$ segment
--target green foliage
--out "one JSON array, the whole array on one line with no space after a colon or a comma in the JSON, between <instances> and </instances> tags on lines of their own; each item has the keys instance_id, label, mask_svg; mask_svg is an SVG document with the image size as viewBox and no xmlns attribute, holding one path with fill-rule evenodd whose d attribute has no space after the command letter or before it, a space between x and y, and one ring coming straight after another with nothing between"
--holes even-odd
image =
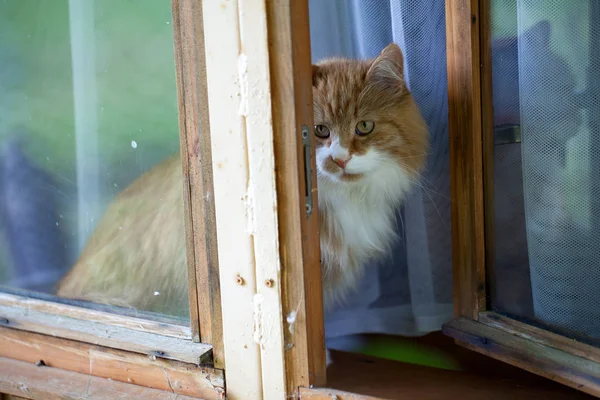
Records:
<instances>
[{"instance_id":1,"label":"green foliage","mask_svg":"<svg viewBox=\"0 0 600 400\"><path fill-rule=\"evenodd\" d=\"M90 40L91 53L95 55L98 130L97 138L102 170L113 170L141 161L130 144L133 139L139 144L137 152L148 152L153 159L141 162L145 168L178 148L178 123L170 4L169 0L104 0L94 2L94 38ZM43 166L70 179L75 176L75 138L71 46L68 0L11 0L0 3L1 23L5 24L3 45L14 47L19 67L16 86L12 91L11 103L5 113L11 116L0 125L0 139L20 127L26 132L27 152Z\"/></svg>"}]
</instances>

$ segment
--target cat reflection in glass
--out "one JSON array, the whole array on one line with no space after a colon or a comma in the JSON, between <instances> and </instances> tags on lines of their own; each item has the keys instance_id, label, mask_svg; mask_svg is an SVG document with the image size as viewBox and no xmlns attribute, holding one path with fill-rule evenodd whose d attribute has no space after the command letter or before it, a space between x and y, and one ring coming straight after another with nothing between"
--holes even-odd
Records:
<instances>
[{"instance_id":1,"label":"cat reflection in glass","mask_svg":"<svg viewBox=\"0 0 600 400\"><path fill-rule=\"evenodd\" d=\"M576 99L576 79L568 63L551 47L552 27L549 21L543 20L524 30L517 36L495 38L492 44L492 62L494 121L496 126L496 143L494 159L494 201L495 213L494 220L496 261L494 283L493 305L496 310L523 317L533 317L533 305L530 270L530 248L532 244L543 245L558 252L567 252L564 245L580 235L580 229L574 225L565 207L566 197L563 180L566 158L567 142L581 130L581 108ZM515 141L503 143L499 134L501 126L518 126L523 136L523 144Z\"/></svg>"},{"instance_id":2,"label":"cat reflection in glass","mask_svg":"<svg viewBox=\"0 0 600 400\"><path fill-rule=\"evenodd\" d=\"M386 255L395 238L395 212L423 168L428 148L428 129L415 102L405 83L402 52L396 44L389 44L374 61L330 59L313 66L313 87L319 202L324 301L326 309L345 299L360 281L368 261ZM58 285L59 296L184 316L188 315L187 280L181 163L178 156L164 161L139 178L115 198L88 241L74 267Z\"/></svg>"}]
</instances>

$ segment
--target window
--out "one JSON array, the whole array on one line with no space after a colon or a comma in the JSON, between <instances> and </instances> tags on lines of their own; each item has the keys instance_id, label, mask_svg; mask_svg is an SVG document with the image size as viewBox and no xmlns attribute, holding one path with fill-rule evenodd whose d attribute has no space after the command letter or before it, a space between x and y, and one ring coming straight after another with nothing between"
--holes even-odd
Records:
<instances>
[{"instance_id":1,"label":"window","mask_svg":"<svg viewBox=\"0 0 600 400\"><path fill-rule=\"evenodd\" d=\"M593 255L595 250L594 169L595 150L593 137L595 106L595 38L597 2L581 2L576 5L562 1L539 3L524 1L461 1L454 4L447 2L449 42L448 70L451 149L451 164L453 168L454 240L455 300L458 319L445 325L444 331L472 349L597 396L598 332L593 304L597 291L589 286L598 279ZM576 33L565 34L575 20L580 30Z\"/></svg>"},{"instance_id":2,"label":"window","mask_svg":"<svg viewBox=\"0 0 600 400\"><path fill-rule=\"evenodd\" d=\"M0 396L111 399L121 395L134 399L202 399L368 398L345 390L386 397L398 394L398 376L412 377L407 368L346 358L350 379L326 380L325 343L317 181L314 147L311 61L329 55L369 57L390 38L403 46L407 79L433 135L430 162L421 185L399 215L407 225L401 245L403 267L377 277L383 295L371 304L373 312L404 311L403 334L417 334L441 328L465 347L598 396L598 352L594 328L593 288L595 235L594 125L595 1L568 7L558 0L542 6L532 1L447 0L444 9L438 2L392 1L378 8L371 2L156 0L7 0L0 5L0 141ZM152 233L158 225L172 245L158 247ZM558 224L548 218L554 198L561 198ZM427 379L456 385L456 375L430 375ZM591 21L567 35L571 19ZM533 233L538 217L544 222L542 239ZM481 380L479 384L501 390L507 384ZM565 33L548 37L548 25ZM554 387L558 396L577 393ZM575 282L580 294L569 285L548 283ZM548 167L561 162L559 175ZM367 311L360 323L372 324ZM567 130L574 138L558 141ZM417 82L419 74L436 78ZM381 26L376 35L365 27ZM566 125L556 134L554 122Z\"/></svg>"},{"instance_id":3,"label":"window","mask_svg":"<svg viewBox=\"0 0 600 400\"><path fill-rule=\"evenodd\" d=\"M187 280L183 277L177 290L164 284L172 271L161 258L146 249L153 238L145 238L154 224L161 224L172 231L173 241L185 237L181 215L171 216L171 220L182 221L170 228L159 216L168 214L154 211L160 203L177 213L184 213L178 173L179 162L171 159L179 153L177 125L177 97L170 8L167 2L63 1L52 3L7 1L2 4L5 21L1 47L5 49L6 65L3 84L6 88L5 103L2 194L3 240L2 284L16 290L53 294L57 291L64 297L93 301L188 318ZM147 172L173 175L171 187L152 187L149 183L116 197L135 180ZM145 288L135 284L151 274L155 274L154 286ZM185 253L176 248L182 257L167 260L185 269ZM64 276L74 263L73 276ZM159 163L158 172L148 172Z\"/></svg>"}]
</instances>

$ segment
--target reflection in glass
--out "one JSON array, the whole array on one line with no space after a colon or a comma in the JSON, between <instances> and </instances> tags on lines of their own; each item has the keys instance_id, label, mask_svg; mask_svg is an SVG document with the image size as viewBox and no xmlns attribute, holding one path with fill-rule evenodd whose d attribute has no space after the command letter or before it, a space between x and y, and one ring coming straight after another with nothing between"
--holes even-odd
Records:
<instances>
[{"instance_id":1,"label":"reflection in glass","mask_svg":"<svg viewBox=\"0 0 600 400\"><path fill-rule=\"evenodd\" d=\"M96 1L70 0L8 0L0 4L0 284L10 288L54 293L57 283L76 261L113 199L134 180L179 150L177 105L170 2L162 0L100 0ZM156 299L144 308L186 316L187 294L184 290L168 300L173 307L161 308L158 304L166 301L157 290L151 293Z\"/></svg>"},{"instance_id":2,"label":"reflection in glass","mask_svg":"<svg viewBox=\"0 0 600 400\"><path fill-rule=\"evenodd\" d=\"M591 338L600 338L600 206L600 139L593 133L600 127L596 121L600 118L598 82L600 77L600 5L594 1L571 1L499 0L492 3L492 54L495 137L495 246L496 260L492 286L492 307L498 311L547 324L560 331L578 334Z\"/></svg>"}]
</instances>

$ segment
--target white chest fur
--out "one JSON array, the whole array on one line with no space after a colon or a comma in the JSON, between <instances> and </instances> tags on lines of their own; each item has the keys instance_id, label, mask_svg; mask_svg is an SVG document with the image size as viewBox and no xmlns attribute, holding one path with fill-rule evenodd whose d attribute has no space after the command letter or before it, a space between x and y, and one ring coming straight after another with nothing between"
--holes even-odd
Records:
<instances>
[{"instance_id":1,"label":"white chest fur","mask_svg":"<svg viewBox=\"0 0 600 400\"><path fill-rule=\"evenodd\" d=\"M368 261L389 254L391 244L396 238L396 222L395 213L411 184L409 176L398 166L390 166L357 181L348 183L331 181L326 177L319 178L319 204L329 231L334 233L335 239L321 235L321 250L324 273L324 299L327 307L344 298L352 288L356 287L363 274L365 265ZM336 282L327 282L334 278Z\"/></svg>"}]
</instances>

